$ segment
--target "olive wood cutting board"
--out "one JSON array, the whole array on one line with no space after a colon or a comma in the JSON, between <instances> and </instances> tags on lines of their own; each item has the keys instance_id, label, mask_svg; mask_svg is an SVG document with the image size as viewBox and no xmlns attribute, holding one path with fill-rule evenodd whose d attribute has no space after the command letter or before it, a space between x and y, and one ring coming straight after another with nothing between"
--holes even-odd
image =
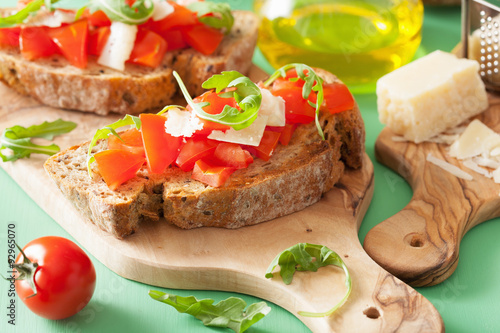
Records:
<instances>
[{"instance_id":1,"label":"olive wood cutting board","mask_svg":"<svg viewBox=\"0 0 500 333\"><path fill-rule=\"evenodd\" d=\"M408 205L398 213L377 225L368 232L364 241L364 248L373 259L387 270L412 286L429 286L437 284L448 278L454 271L458 265L460 243L465 234L473 227L487 220L500 216L500 185L489 179L463 166L461 162L447 154L448 144L426 143L396 142L392 139L395 135L387 126L381 132L375 143L375 154L378 161L392 169L405 178L413 190L413 196ZM495 131L500 133L500 96L489 94L489 108L476 117ZM426 158L429 153L458 167L475 177L470 181L460 179L430 163L426 162Z\"/></svg>"},{"instance_id":2,"label":"olive wood cutting board","mask_svg":"<svg viewBox=\"0 0 500 333\"><path fill-rule=\"evenodd\" d=\"M363 250L358 238L358 229L371 200L374 183L373 165L365 154L363 167L359 170L348 170L338 185L316 204L302 211L269 222L234 230L207 228L182 230L163 221L144 223L138 231L124 240L117 240L81 217L71 203L65 199L43 170L44 156L34 155L29 159L0 164L28 195L84 247L106 266L123 277L152 285L180 289L200 289L230 291L253 295L278 304L295 315L314 332L385 332L389 331L420 332L444 332L444 327L440 315L430 302L413 289L378 266ZM0 83L0 130L17 124L25 126L59 118L78 122L78 127L71 133L57 138L56 142L62 149L89 139L98 128L115 120L118 116L100 117L78 112L58 110L40 105L32 99L21 96ZM276 255L299 241L325 245L335 251L344 259L352 277L353 291L342 308L329 317L317 318L302 317L296 313L301 310L319 312L326 311L342 298L346 290L344 272L337 267L324 267L315 272L297 272L291 285L285 285L277 272L272 280L264 277L266 269ZM250 77L259 78L264 74L255 69Z\"/></svg>"}]
</instances>

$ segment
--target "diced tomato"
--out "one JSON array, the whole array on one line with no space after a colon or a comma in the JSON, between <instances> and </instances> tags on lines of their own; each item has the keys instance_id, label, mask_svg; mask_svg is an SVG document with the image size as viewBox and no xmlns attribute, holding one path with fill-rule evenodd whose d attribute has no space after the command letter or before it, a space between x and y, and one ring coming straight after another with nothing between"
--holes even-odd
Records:
<instances>
[{"instance_id":1,"label":"diced tomato","mask_svg":"<svg viewBox=\"0 0 500 333\"><path fill-rule=\"evenodd\" d=\"M118 134L122 140L111 134L108 138L108 149L119 149L128 151L145 157L145 151L143 145L142 136L141 132L134 128Z\"/></svg>"},{"instance_id":2,"label":"diced tomato","mask_svg":"<svg viewBox=\"0 0 500 333\"><path fill-rule=\"evenodd\" d=\"M133 178L145 162L145 158L142 156L128 151L115 149L108 149L95 154L94 156L98 166L99 172L111 190L115 190L122 184L128 180Z\"/></svg>"},{"instance_id":3,"label":"diced tomato","mask_svg":"<svg viewBox=\"0 0 500 333\"><path fill-rule=\"evenodd\" d=\"M25 27L21 29L20 38L20 47L21 53L25 59L29 60L33 60L44 57L48 57L59 53L59 49L57 45L53 42L47 32L47 28L41 27L36 27Z\"/></svg>"},{"instance_id":4,"label":"diced tomato","mask_svg":"<svg viewBox=\"0 0 500 333\"><path fill-rule=\"evenodd\" d=\"M48 35L59 48L61 52L72 65L79 68L86 68L88 59L87 54L88 26L88 22L85 18L69 25L53 28L48 30Z\"/></svg>"},{"instance_id":5,"label":"diced tomato","mask_svg":"<svg viewBox=\"0 0 500 333\"><path fill-rule=\"evenodd\" d=\"M162 173L171 163L175 161L179 153L179 149L182 142L182 137L173 137L165 132L165 123L166 119L163 115L147 114L140 114L142 137L146 154L146 158L148 163L148 168L151 173Z\"/></svg>"},{"instance_id":6,"label":"diced tomato","mask_svg":"<svg viewBox=\"0 0 500 333\"><path fill-rule=\"evenodd\" d=\"M305 100L302 96L302 88L298 87L291 87L287 89L271 90L272 94L276 96L281 96L285 101L285 115L287 123L309 123L315 119L315 109L307 101L315 102L315 94L311 93L308 100Z\"/></svg>"},{"instance_id":7,"label":"diced tomato","mask_svg":"<svg viewBox=\"0 0 500 333\"><path fill-rule=\"evenodd\" d=\"M167 51L170 51L179 49L183 49L189 47L189 46L185 40L183 35L180 29L173 29L168 31L168 33L165 33L161 35L165 40L167 43Z\"/></svg>"},{"instance_id":8,"label":"diced tomato","mask_svg":"<svg viewBox=\"0 0 500 333\"><path fill-rule=\"evenodd\" d=\"M216 147L214 154L214 159L218 162L225 166L233 167L236 169L240 169L248 167L253 162L253 158L249 152L241 147L239 144L222 142Z\"/></svg>"},{"instance_id":9,"label":"diced tomato","mask_svg":"<svg viewBox=\"0 0 500 333\"><path fill-rule=\"evenodd\" d=\"M87 18L88 20L90 25L94 27L100 27L109 26L111 25L111 21L105 13L101 10L95 11L94 13L90 14L89 10L87 8L82 16Z\"/></svg>"},{"instance_id":10,"label":"diced tomato","mask_svg":"<svg viewBox=\"0 0 500 333\"><path fill-rule=\"evenodd\" d=\"M108 39L111 32L110 27L104 26L97 29L89 31L87 51L89 55L94 55L99 56L102 52L103 49L106 44Z\"/></svg>"},{"instance_id":11,"label":"diced tomato","mask_svg":"<svg viewBox=\"0 0 500 333\"><path fill-rule=\"evenodd\" d=\"M334 83L330 84L323 84L324 98L324 103L328 111L333 114L352 109L355 104L354 98L349 90L346 85L339 83Z\"/></svg>"},{"instance_id":12,"label":"diced tomato","mask_svg":"<svg viewBox=\"0 0 500 333\"><path fill-rule=\"evenodd\" d=\"M209 55L215 52L215 51L223 39L224 35L221 31L212 27L200 23L196 25L187 27L182 30L186 41L188 45L189 45L199 52L205 55Z\"/></svg>"},{"instance_id":13,"label":"diced tomato","mask_svg":"<svg viewBox=\"0 0 500 333\"><path fill-rule=\"evenodd\" d=\"M1 28L0 31L0 46L19 46L19 39L21 31L21 29L18 25L18 27L6 28Z\"/></svg>"},{"instance_id":14,"label":"diced tomato","mask_svg":"<svg viewBox=\"0 0 500 333\"><path fill-rule=\"evenodd\" d=\"M217 142L212 140L196 139L192 138L188 138L185 143L182 147L178 156L176 160L176 164L185 172L192 170L196 161L203 158L213 155L214 152L217 146Z\"/></svg>"},{"instance_id":15,"label":"diced tomato","mask_svg":"<svg viewBox=\"0 0 500 333\"><path fill-rule=\"evenodd\" d=\"M154 32L150 31L146 29L140 29L137 34L134 46L128 61L129 62L141 65L155 68L160 65L167 50L167 43L161 36Z\"/></svg>"},{"instance_id":16,"label":"diced tomato","mask_svg":"<svg viewBox=\"0 0 500 333\"><path fill-rule=\"evenodd\" d=\"M209 91L199 96L194 99L194 103L207 102L211 104L202 109L209 114L217 114L221 113L225 105L228 105L232 107L238 107L234 98L223 98L213 91ZM230 127L230 126L214 122L208 120L200 119L203 124L203 129L196 131L195 134L200 135L208 135L214 130L227 131Z\"/></svg>"},{"instance_id":17,"label":"diced tomato","mask_svg":"<svg viewBox=\"0 0 500 333\"><path fill-rule=\"evenodd\" d=\"M285 124L284 129L281 133L279 140L280 143L285 146L289 144L290 141L297 126L297 124Z\"/></svg>"},{"instance_id":18,"label":"diced tomato","mask_svg":"<svg viewBox=\"0 0 500 333\"><path fill-rule=\"evenodd\" d=\"M252 150L255 152L256 156L264 160L264 161L268 161L272 155L272 154L278 143L281 133L269 130L265 130L259 146L255 147L254 146Z\"/></svg>"},{"instance_id":19,"label":"diced tomato","mask_svg":"<svg viewBox=\"0 0 500 333\"><path fill-rule=\"evenodd\" d=\"M213 165L206 161L200 158L195 164L193 169L192 178L213 187L219 187L223 186L230 176L235 170L234 168L230 167L219 166Z\"/></svg>"},{"instance_id":20,"label":"diced tomato","mask_svg":"<svg viewBox=\"0 0 500 333\"><path fill-rule=\"evenodd\" d=\"M163 36L169 31L174 28L192 26L190 25L195 25L198 21L196 13L192 12L187 8L178 4L174 1L167 1L174 8L174 12L170 14L163 19L158 21L149 20L146 24L145 28L146 27L151 30L154 31Z\"/></svg>"}]
</instances>

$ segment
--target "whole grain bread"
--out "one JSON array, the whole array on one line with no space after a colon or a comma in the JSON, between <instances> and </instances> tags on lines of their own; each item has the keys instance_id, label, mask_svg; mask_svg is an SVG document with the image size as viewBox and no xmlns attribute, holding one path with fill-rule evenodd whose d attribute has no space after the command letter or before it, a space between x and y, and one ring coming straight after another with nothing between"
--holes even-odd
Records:
<instances>
[{"instance_id":1,"label":"whole grain bread","mask_svg":"<svg viewBox=\"0 0 500 333\"><path fill-rule=\"evenodd\" d=\"M175 166L158 175L148 174L146 167L141 168L136 177L123 184L115 191L111 191L95 169L93 180L87 175L86 156L89 142L72 147L49 158L45 164L46 171L64 194L87 219L118 238L122 238L140 229L140 222L146 219L158 220L163 216L167 221L181 228L212 227L237 228L263 222L301 210L317 201L338 182L346 167L357 168L361 166L364 149L365 134L363 122L357 104L353 109L333 115L327 112L321 113L320 122L324 130L326 140L321 140L314 123L298 126L288 146L278 146L268 162L256 158L248 168L235 171L223 187L215 188L191 179L191 172L184 172ZM338 80L332 74L319 70L319 74L328 82ZM102 139L95 148L94 153L107 148L107 141Z\"/></svg>"},{"instance_id":2,"label":"whole grain bread","mask_svg":"<svg viewBox=\"0 0 500 333\"><path fill-rule=\"evenodd\" d=\"M22 94L31 96L43 104L58 108L71 109L105 115L109 113L134 114L158 109L172 102L178 90L178 86L172 74L173 70L177 71L183 79L190 93L194 96L202 92L201 83L214 74L226 70L236 70L244 74L249 70L257 38L258 20L253 13L246 11L233 11L235 22L229 34L225 36L218 48L212 55L206 56L192 49L186 49L167 52L160 67L152 68L127 63L123 72L99 65L95 56L89 56L88 68L82 69L71 66L63 56L57 55L48 58L29 61L23 58L18 48L10 47L0 47L0 80Z\"/></svg>"}]
</instances>

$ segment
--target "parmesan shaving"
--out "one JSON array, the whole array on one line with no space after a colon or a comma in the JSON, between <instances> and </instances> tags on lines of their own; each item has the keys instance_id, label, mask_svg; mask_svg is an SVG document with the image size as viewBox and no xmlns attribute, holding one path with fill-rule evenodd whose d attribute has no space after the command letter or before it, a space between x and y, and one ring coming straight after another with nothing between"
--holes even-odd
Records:
<instances>
[{"instance_id":1,"label":"parmesan shaving","mask_svg":"<svg viewBox=\"0 0 500 333\"><path fill-rule=\"evenodd\" d=\"M437 166L450 173L459 178L466 180L471 180L473 179L472 175L471 175L457 167L443 160L437 158L433 156L429 153L427 156L426 160L431 163Z\"/></svg>"},{"instance_id":2,"label":"parmesan shaving","mask_svg":"<svg viewBox=\"0 0 500 333\"><path fill-rule=\"evenodd\" d=\"M492 169L496 169L500 167L500 162L495 160L494 159L481 156L482 157L474 157L472 160L480 166L487 167Z\"/></svg>"},{"instance_id":3,"label":"parmesan shaving","mask_svg":"<svg viewBox=\"0 0 500 333\"><path fill-rule=\"evenodd\" d=\"M481 167L476 163L470 159L463 161L463 165L468 168L488 178L492 178L492 177L489 171Z\"/></svg>"}]
</instances>

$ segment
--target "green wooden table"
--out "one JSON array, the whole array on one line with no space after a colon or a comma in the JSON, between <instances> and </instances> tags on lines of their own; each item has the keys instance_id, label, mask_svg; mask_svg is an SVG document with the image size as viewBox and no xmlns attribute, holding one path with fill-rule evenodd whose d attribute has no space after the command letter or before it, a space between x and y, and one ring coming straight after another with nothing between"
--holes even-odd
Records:
<instances>
[{"instance_id":1,"label":"green wooden table","mask_svg":"<svg viewBox=\"0 0 500 333\"><path fill-rule=\"evenodd\" d=\"M7 316L10 299L8 295L8 282L0 283L0 332L210 332L230 332L226 330L204 327L199 321L187 315L178 314L173 308L151 300L147 293L151 288L185 296L193 295L199 298L211 298L217 301L234 295L241 297L248 303L261 301L255 297L224 292L196 290L172 290L155 287L127 280L115 274L91 256L97 271L97 287L91 302L80 313L66 320L50 321L33 315L16 297L16 326L9 325ZM449 279L437 286L416 289L433 303L442 316L447 332L500 332L500 282L500 245L497 240L500 233L500 218L478 225L466 235L461 245L459 266ZM38 207L4 171L0 169L0 259L0 273L7 275L7 236L9 224L14 224L16 242L24 244L35 238L48 235L56 235L73 239L70 235ZM409 201L412 193L407 183L392 171L381 165L374 159L374 141L383 127L378 120L375 94L355 95L365 121L367 134L366 149L375 166L375 194L360 230L359 236L360 242L372 227L401 210ZM449 51L460 41L460 7L425 7L425 14L422 44L418 52L424 54L437 49ZM270 314L251 328L247 332L271 332L275 333L310 332L294 315L279 307L268 302L272 309ZM250 9L252 1L235 0L229 1L234 8ZM256 64L270 70L262 56L257 51L254 60ZM15 6L16 0L2 0L1 6Z\"/></svg>"}]
</instances>

